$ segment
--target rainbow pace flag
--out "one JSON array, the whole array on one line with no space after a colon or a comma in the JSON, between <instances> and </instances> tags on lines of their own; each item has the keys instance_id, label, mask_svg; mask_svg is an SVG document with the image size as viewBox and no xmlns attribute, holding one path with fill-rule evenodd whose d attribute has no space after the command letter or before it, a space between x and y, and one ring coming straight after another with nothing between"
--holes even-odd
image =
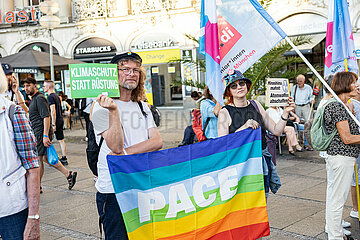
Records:
<instances>
[{"instance_id":1,"label":"rainbow pace flag","mask_svg":"<svg viewBox=\"0 0 360 240\"><path fill-rule=\"evenodd\" d=\"M219 240L236 239L243 240L256 239L270 234L264 188L262 163L261 134L260 129L255 130L247 129L237 133L187 146L147 153L122 156L108 156L108 164L116 196L123 216L130 240L147 239L176 240Z\"/></svg>"},{"instance_id":2,"label":"rainbow pace flag","mask_svg":"<svg viewBox=\"0 0 360 240\"><path fill-rule=\"evenodd\" d=\"M328 8L328 18L326 39L325 54L325 61L324 76L338 72L346 71L345 63L345 59L347 59L347 63L348 71L351 71L357 73L359 72L355 51L354 42L348 7L346 0L330 0Z\"/></svg>"}]
</instances>

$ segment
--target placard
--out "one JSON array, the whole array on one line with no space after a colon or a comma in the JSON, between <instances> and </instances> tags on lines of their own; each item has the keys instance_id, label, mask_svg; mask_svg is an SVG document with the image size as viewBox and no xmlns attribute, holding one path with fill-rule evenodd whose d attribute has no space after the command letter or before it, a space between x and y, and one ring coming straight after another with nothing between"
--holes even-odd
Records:
<instances>
[{"instance_id":1,"label":"placard","mask_svg":"<svg viewBox=\"0 0 360 240\"><path fill-rule=\"evenodd\" d=\"M288 106L288 99L290 95L289 88L289 83L288 79L280 78L268 78L267 81L266 102L266 106Z\"/></svg>"},{"instance_id":2,"label":"placard","mask_svg":"<svg viewBox=\"0 0 360 240\"><path fill-rule=\"evenodd\" d=\"M100 94L106 95L110 97L120 97L118 80L117 65L115 64L84 63L86 64L70 64L69 67L70 76L71 96L73 98L89 98L96 97Z\"/></svg>"}]
</instances>

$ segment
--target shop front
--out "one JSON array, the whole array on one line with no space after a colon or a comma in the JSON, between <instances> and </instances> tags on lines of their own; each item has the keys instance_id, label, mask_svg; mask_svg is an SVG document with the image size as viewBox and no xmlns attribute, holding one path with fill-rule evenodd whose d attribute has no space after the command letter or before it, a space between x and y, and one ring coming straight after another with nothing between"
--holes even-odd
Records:
<instances>
[{"instance_id":1,"label":"shop front","mask_svg":"<svg viewBox=\"0 0 360 240\"><path fill-rule=\"evenodd\" d=\"M146 35L134 40L131 46L131 51L138 53L141 57L148 76L147 93L148 100L151 102L151 98L153 99L153 103L155 106L168 105L182 105L183 94L182 93L182 86L172 86L173 81L182 79L181 69L181 65L179 61L181 56L178 42L168 34L156 33L151 33L153 34Z\"/></svg>"},{"instance_id":2,"label":"shop front","mask_svg":"<svg viewBox=\"0 0 360 240\"><path fill-rule=\"evenodd\" d=\"M95 38L90 38L83 41L78 44L75 48L73 52L74 59L90 63L109 63L113 56L115 56L117 51L116 46L110 41L102 38L94 37Z\"/></svg>"}]
</instances>

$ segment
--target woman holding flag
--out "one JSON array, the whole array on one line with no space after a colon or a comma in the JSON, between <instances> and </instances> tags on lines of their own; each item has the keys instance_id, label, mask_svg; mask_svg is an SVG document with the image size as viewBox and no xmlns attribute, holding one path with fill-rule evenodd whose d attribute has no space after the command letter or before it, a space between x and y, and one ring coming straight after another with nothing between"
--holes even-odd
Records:
<instances>
[{"instance_id":1,"label":"woman holding flag","mask_svg":"<svg viewBox=\"0 0 360 240\"><path fill-rule=\"evenodd\" d=\"M261 104L254 100L247 100L246 96L250 89L252 83L250 79L244 78L240 71L234 70L230 70L223 78L226 85L224 96L229 100L226 106L220 110L218 118L218 137L222 136L249 128L256 129L261 125L263 158L264 157L269 168L271 164L272 166L271 155L268 150L265 136L267 130L274 135L278 136L282 134L286 125L289 114L295 107L295 105L292 97L289 97L289 106L285 108L281 116L281 120L277 123L274 122L265 111ZM270 186L270 175L264 176L264 181L266 197L268 196L269 186L275 194L281 184L278 178L278 184L275 184L275 188Z\"/></svg>"}]
</instances>

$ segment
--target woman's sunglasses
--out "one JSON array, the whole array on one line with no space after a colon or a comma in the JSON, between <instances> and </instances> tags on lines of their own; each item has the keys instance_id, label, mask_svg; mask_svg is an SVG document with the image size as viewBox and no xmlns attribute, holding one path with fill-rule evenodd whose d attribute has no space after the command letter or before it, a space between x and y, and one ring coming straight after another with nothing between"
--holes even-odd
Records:
<instances>
[{"instance_id":1,"label":"woman's sunglasses","mask_svg":"<svg viewBox=\"0 0 360 240\"><path fill-rule=\"evenodd\" d=\"M244 81L238 81L240 82L235 82L231 84L230 85L229 87L234 90L237 89L238 86L242 87L246 85L246 82Z\"/></svg>"}]
</instances>

